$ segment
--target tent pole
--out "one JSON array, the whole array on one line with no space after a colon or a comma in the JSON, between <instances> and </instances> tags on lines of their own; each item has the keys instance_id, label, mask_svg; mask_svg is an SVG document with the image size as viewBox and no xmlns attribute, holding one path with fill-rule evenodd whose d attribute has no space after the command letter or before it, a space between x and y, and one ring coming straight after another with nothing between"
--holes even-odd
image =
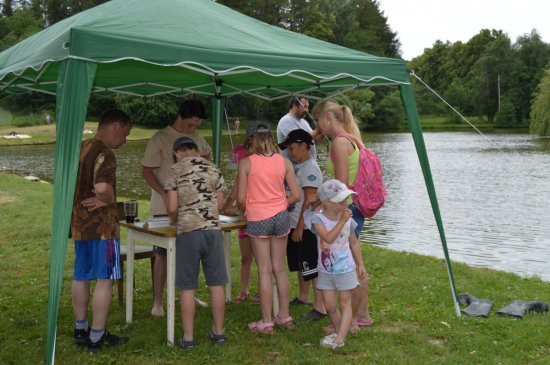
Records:
<instances>
[{"instance_id":1,"label":"tent pole","mask_svg":"<svg viewBox=\"0 0 550 365\"><path fill-rule=\"evenodd\" d=\"M212 110L212 132L213 154L213 162L219 166L221 162L221 141L222 133L223 117L223 113L225 102L225 98L221 97L221 94L217 93L216 95L211 98Z\"/></svg>"},{"instance_id":2,"label":"tent pole","mask_svg":"<svg viewBox=\"0 0 550 365\"><path fill-rule=\"evenodd\" d=\"M400 92L402 101L405 109L422 170L433 212L437 225L443 249L451 290L454 305L457 317L461 317L461 314L457 299L456 289L452 270L450 257L448 251L444 229L438 203L424 141L412 88L409 83L408 85L400 85Z\"/></svg>"},{"instance_id":3,"label":"tent pole","mask_svg":"<svg viewBox=\"0 0 550 365\"><path fill-rule=\"evenodd\" d=\"M50 264L49 275L48 306L45 363L50 365L55 362L56 333L58 312L70 226L82 135L90 93L97 66L96 64L80 60L69 59L61 61L57 85L56 118L56 136L54 188L52 212Z\"/></svg>"}]
</instances>

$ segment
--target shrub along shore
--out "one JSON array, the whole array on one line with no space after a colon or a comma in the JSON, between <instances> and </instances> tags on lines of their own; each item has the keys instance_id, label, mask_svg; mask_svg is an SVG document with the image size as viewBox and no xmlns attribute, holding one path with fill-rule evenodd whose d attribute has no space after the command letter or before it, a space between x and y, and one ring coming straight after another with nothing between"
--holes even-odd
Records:
<instances>
[{"instance_id":1,"label":"shrub along shore","mask_svg":"<svg viewBox=\"0 0 550 365\"><path fill-rule=\"evenodd\" d=\"M493 300L494 308L488 319L455 316L444 262L440 259L378 248L365 241L361 248L370 280L370 307L374 325L350 336L344 348L334 352L319 346L323 326L328 324L328 318L311 324L299 316L309 311L308 307L290 309L298 324L295 330L279 329L273 335L260 335L247 330L247 323L260 319L260 308L248 302L227 305L225 327L230 343L226 346L212 346L205 337L211 326L210 310L198 308L195 334L198 346L190 352L166 346L166 319L148 316L152 300L149 260L137 260L136 265L136 293L134 297L134 323L126 325L124 308L119 308L116 302L116 287L107 329L130 336L130 343L117 348L106 348L102 353L91 356L72 343L73 317L70 292L73 260L73 244L69 241L58 319L56 358L57 364L202 364L206 363L235 364L476 364L550 364L550 343L548 339L549 316L529 314L522 320L496 317L495 312L514 299L550 301L550 283L534 278L521 278L512 274L455 263L453 267L458 291ZM0 256L0 364L27 364L43 362L46 330L52 185L27 181L15 175L0 174L0 230L3 234ZM239 258L237 240L235 236L232 251L233 295L237 295ZM208 301L209 295L201 275L198 296ZM176 335L180 336L182 331L179 313L176 309ZM257 276L253 271L251 293L257 292ZM297 292L296 276L290 275L292 294ZM148 201L140 201L141 212L148 211Z\"/></svg>"}]
</instances>

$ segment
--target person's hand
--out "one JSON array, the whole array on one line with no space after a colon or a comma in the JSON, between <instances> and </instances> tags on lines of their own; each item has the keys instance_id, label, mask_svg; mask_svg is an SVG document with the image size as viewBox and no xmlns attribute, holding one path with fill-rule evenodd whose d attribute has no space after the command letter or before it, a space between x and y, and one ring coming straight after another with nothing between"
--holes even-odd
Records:
<instances>
[{"instance_id":1,"label":"person's hand","mask_svg":"<svg viewBox=\"0 0 550 365\"><path fill-rule=\"evenodd\" d=\"M301 242L302 240L303 232L304 228L302 225L301 227L297 226L293 232L292 235L292 240L295 242Z\"/></svg>"},{"instance_id":2,"label":"person's hand","mask_svg":"<svg viewBox=\"0 0 550 365\"><path fill-rule=\"evenodd\" d=\"M366 275L366 271L364 267L365 266L359 266L357 269L357 274L359 279L363 279Z\"/></svg>"},{"instance_id":3,"label":"person's hand","mask_svg":"<svg viewBox=\"0 0 550 365\"><path fill-rule=\"evenodd\" d=\"M82 206L87 209L88 212L94 211L100 208L107 206L108 204L102 201L95 196L86 199L81 202Z\"/></svg>"},{"instance_id":4,"label":"person's hand","mask_svg":"<svg viewBox=\"0 0 550 365\"><path fill-rule=\"evenodd\" d=\"M342 212L340 216L340 221L343 222L347 222L352 216L353 215L351 210L350 209L346 207Z\"/></svg>"}]
</instances>

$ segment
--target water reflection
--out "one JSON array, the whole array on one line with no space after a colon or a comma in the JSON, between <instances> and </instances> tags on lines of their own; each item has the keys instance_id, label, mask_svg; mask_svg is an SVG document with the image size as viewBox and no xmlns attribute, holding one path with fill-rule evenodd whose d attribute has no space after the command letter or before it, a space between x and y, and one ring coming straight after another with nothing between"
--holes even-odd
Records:
<instances>
[{"instance_id":1,"label":"water reflection","mask_svg":"<svg viewBox=\"0 0 550 365\"><path fill-rule=\"evenodd\" d=\"M488 136L500 149L490 144L482 137L474 133L425 133L425 139L448 243L451 259L474 265L489 267L550 280L550 226L548 222L550 218L550 139L520 134L493 134ZM439 237L411 136L407 133L367 134L365 139L368 146L378 153L382 161L388 193L386 204L373 219L368 220L361 236L362 241L396 250L402 250L443 257ZM22 147L0 147L0 167L10 168L22 174L31 174L52 181L54 146L26 146ZM119 162L118 183L119 196L148 198L149 191L140 174L140 165L147 141L128 142L115 153ZM228 161L230 150L230 139L224 139L223 161ZM328 155L324 146L319 149L319 165L323 167ZM235 172L222 168L227 181L232 183Z\"/></svg>"}]
</instances>

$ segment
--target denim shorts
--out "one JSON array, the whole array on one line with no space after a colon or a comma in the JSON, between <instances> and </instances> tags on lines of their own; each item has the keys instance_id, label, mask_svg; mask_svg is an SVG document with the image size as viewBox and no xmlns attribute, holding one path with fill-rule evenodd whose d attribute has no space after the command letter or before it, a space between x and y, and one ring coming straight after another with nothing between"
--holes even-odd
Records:
<instances>
[{"instance_id":1,"label":"denim shorts","mask_svg":"<svg viewBox=\"0 0 550 365\"><path fill-rule=\"evenodd\" d=\"M282 237L288 235L290 228L289 216L287 210L285 210L272 217L258 221L248 221L247 224L246 233L248 236L261 238L278 237Z\"/></svg>"}]
</instances>

